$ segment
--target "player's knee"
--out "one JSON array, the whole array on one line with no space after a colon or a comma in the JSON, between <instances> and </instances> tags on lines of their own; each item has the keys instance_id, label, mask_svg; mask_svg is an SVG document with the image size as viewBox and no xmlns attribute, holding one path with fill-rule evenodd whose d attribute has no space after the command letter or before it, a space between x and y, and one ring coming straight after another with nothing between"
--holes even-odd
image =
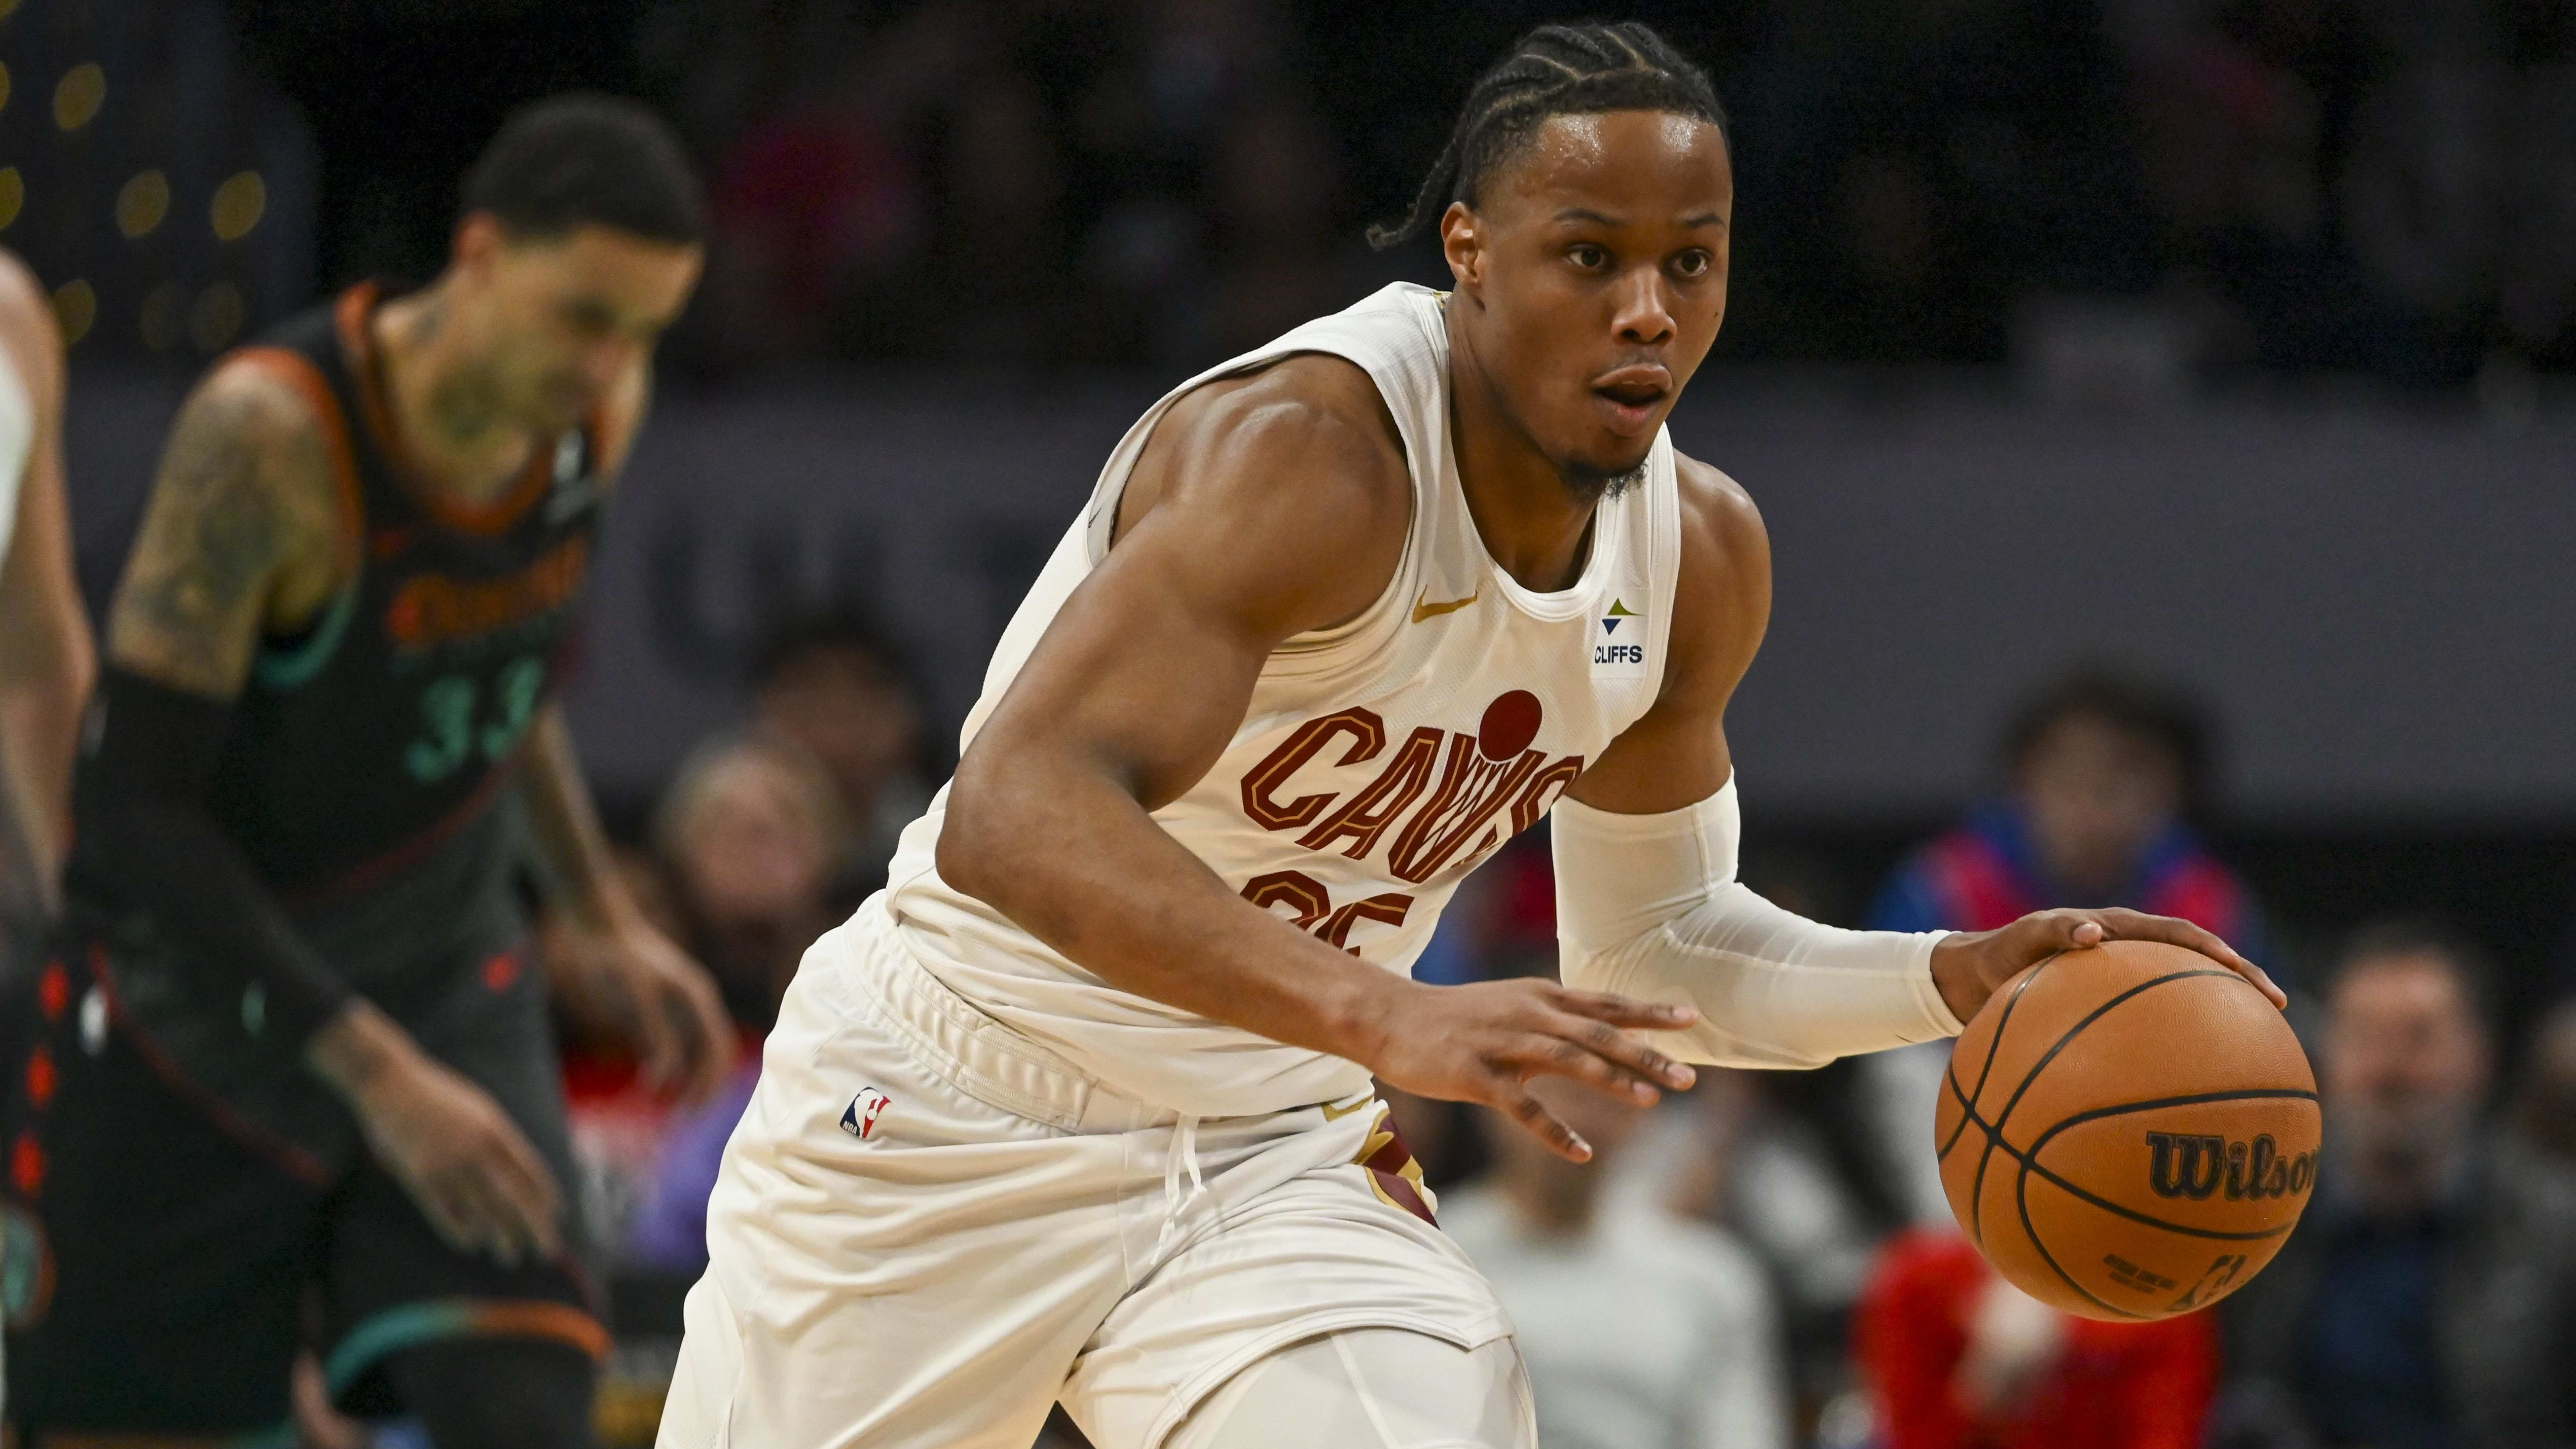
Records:
<instances>
[{"instance_id":1,"label":"player's knee","mask_svg":"<svg viewBox=\"0 0 2576 1449\"><path fill-rule=\"evenodd\" d=\"M1373 1449L1535 1449L1535 1431L1527 1376L1513 1339L1498 1339L1471 1350L1432 1336L1390 1327L1347 1330L1294 1344L1247 1367L1201 1402L1166 1441L1165 1449L1315 1449L1325 1445Z\"/></svg>"},{"instance_id":2,"label":"player's knee","mask_svg":"<svg viewBox=\"0 0 2576 1449\"><path fill-rule=\"evenodd\" d=\"M569 1345L543 1341L491 1338L453 1340L406 1350L387 1361L386 1370L406 1410L420 1421L437 1449L590 1449L594 1442L592 1419L596 1369L588 1355Z\"/></svg>"}]
</instances>

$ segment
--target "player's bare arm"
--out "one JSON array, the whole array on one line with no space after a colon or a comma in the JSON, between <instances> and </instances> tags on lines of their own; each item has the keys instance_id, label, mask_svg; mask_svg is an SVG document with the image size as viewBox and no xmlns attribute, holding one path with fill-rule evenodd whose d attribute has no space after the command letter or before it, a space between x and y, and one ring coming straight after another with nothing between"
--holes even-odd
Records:
<instances>
[{"instance_id":1,"label":"player's bare arm","mask_svg":"<svg viewBox=\"0 0 2576 1449\"><path fill-rule=\"evenodd\" d=\"M576 1013L601 1021L635 1044L647 1080L698 1100L718 1089L732 1065L731 1034L720 998L707 972L649 921L617 871L559 706L547 706L529 734L521 788L563 924L560 948L549 959L568 978L554 981L557 994Z\"/></svg>"},{"instance_id":2,"label":"player's bare arm","mask_svg":"<svg viewBox=\"0 0 2576 1449\"><path fill-rule=\"evenodd\" d=\"M521 786L558 914L556 949L547 953L559 976L552 984L565 1007L633 1042L648 1080L697 1099L716 1089L732 1065L731 1034L719 995L703 969L647 919L616 868L559 704L542 710L527 742ZM614 483L639 436L651 396L650 358L640 358L620 372L600 413L603 474Z\"/></svg>"},{"instance_id":3,"label":"player's bare arm","mask_svg":"<svg viewBox=\"0 0 2576 1449\"><path fill-rule=\"evenodd\" d=\"M57 904L59 862L69 823L69 789L79 718L95 674L94 648L75 582L61 442L64 398L63 348L53 315L34 279L15 259L0 252L0 347L28 393L34 431L16 496L14 527L0 527L8 543L0 562L0 835L0 870L12 861L27 874L22 882L0 882L0 895L31 899L48 916Z\"/></svg>"},{"instance_id":4,"label":"player's bare arm","mask_svg":"<svg viewBox=\"0 0 2576 1449\"><path fill-rule=\"evenodd\" d=\"M240 693L262 633L290 633L315 616L343 581L345 532L320 419L294 383L253 360L221 367L189 398L175 424L108 625L109 664L170 693L172 729L196 728L200 737L168 742L197 757L199 767L96 812L132 829L131 849L106 840L85 853L104 872L124 872L127 891L178 905L170 914L213 950L303 974L314 998L338 1003L307 1041L306 1058L356 1109L377 1152L451 1240L507 1258L556 1250L556 1189L536 1152L486 1092L423 1053L391 1018L345 990L297 935L235 845L204 814L200 801L217 747L222 708ZM180 871L196 880L194 890L171 877Z\"/></svg>"},{"instance_id":5,"label":"player's bare arm","mask_svg":"<svg viewBox=\"0 0 2576 1449\"><path fill-rule=\"evenodd\" d=\"M1121 501L1118 536L1104 564L1076 591L960 765L939 854L942 876L1117 986L1271 1038L1357 1060L1408 1091L1497 1105L1573 1156L1587 1150L1523 1089L1530 1076L1554 1072L1644 1100L1690 1075L1620 1029L1672 1025L1678 1014L1523 980L1453 990L1420 986L1366 964L1248 903L1155 825L1147 812L1178 797L1213 765L1244 713L1263 662L1285 640L1359 615L1388 584L1403 545L1411 506L1401 446L1367 375L1337 358L1292 358L1248 380L1214 385L1182 401L1159 425Z\"/></svg>"},{"instance_id":6,"label":"player's bare arm","mask_svg":"<svg viewBox=\"0 0 2576 1449\"><path fill-rule=\"evenodd\" d=\"M1709 465L1684 457L1677 460L1684 523L1683 556L1668 672L1655 706L1612 745L1569 791L1569 798L1602 811L1631 816L1661 815L1708 799L1726 785L1733 773L1724 730L1724 710L1759 649L1772 602L1769 546L1759 512L1741 487ZM2261 969L2211 933L2187 921L2114 908L2048 910L1994 931L1951 934L1932 948L1930 973L1945 1005L1962 1023L1973 1016L1993 990L2021 970L2053 953L2110 939L2158 940L2207 954L2245 975L2279 1006L2286 1000Z\"/></svg>"},{"instance_id":7,"label":"player's bare arm","mask_svg":"<svg viewBox=\"0 0 2576 1449\"><path fill-rule=\"evenodd\" d=\"M167 686L221 701L238 696L263 629L290 632L317 613L338 583L340 523L320 421L292 383L256 363L237 362L216 371L190 396L172 430L134 549L109 614L109 661Z\"/></svg>"}]
</instances>

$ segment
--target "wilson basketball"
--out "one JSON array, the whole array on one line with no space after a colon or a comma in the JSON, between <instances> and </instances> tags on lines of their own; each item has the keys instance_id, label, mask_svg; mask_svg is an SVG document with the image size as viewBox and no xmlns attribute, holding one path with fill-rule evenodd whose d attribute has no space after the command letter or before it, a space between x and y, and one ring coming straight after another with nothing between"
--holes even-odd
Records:
<instances>
[{"instance_id":1,"label":"wilson basketball","mask_svg":"<svg viewBox=\"0 0 2576 1449\"><path fill-rule=\"evenodd\" d=\"M2249 982L2199 953L2160 943L2120 941L2053 956L2015 977L1995 993L1955 1043L1936 1116L1936 1144L1949 1203L1972 1241L2006 1278L2037 1299L2079 1316L2108 1320L2152 1320L2206 1306L2243 1285L2273 1257L2309 1201L2320 1143L2321 1117L2311 1067L2285 1019Z\"/></svg>"}]
</instances>

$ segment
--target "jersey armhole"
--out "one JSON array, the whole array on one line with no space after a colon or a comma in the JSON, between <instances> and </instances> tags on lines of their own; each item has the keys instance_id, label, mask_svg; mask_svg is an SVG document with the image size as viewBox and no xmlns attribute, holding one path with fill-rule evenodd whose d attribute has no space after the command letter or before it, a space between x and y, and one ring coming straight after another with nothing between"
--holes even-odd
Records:
<instances>
[{"instance_id":1,"label":"jersey armhole","mask_svg":"<svg viewBox=\"0 0 2576 1449\"><path fill-rule=\"evenodd\" d=\"M1650 460L1648 481L1649 567L1654 584L1653 616L1649 620L1650 641L1658 663L1653 690L1644 707L1650 711L1662 698L1673 667L1671 643L1673 617L1678 604L1682 551L1679 458L1667 432L1660 432ZM1656 487L1656 473L1660 472L1663 487ZM1655 458L1662 460L1659 469L1652 465Z\"/></svg>"}]
</instances>

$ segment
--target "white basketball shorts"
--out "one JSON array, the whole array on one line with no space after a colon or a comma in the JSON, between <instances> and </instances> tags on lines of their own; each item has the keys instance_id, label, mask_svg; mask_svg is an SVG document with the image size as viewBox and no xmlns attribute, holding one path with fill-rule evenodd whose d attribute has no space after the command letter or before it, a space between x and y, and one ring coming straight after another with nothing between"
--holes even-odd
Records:
<instances>
[{"instance_id":1,"label":"white basketball shorts","mask_svg":"<svg viewBox=\"0 0 2576 1449\"><path fill-rule=\"evenodd\" d=\"M1245 1367L1295 1342L1353 1327L1406 1328L1473 1350L1512 1332L1489 1286L1429 1217L1429 1195L1380 1104L1367 1097L1257 1117L1193 1120L1111 1093L1032 1040L979 1013L910 958L879 898L811 949L765 1048L761 1081L728 1149L709 1211L710 1269L687 1298L685 1344L660 1429L659 1449L1026 1449L1058 1399L1099 1449L1156 1449L1191 1408Z\"/></svg>"}]
</instances>

